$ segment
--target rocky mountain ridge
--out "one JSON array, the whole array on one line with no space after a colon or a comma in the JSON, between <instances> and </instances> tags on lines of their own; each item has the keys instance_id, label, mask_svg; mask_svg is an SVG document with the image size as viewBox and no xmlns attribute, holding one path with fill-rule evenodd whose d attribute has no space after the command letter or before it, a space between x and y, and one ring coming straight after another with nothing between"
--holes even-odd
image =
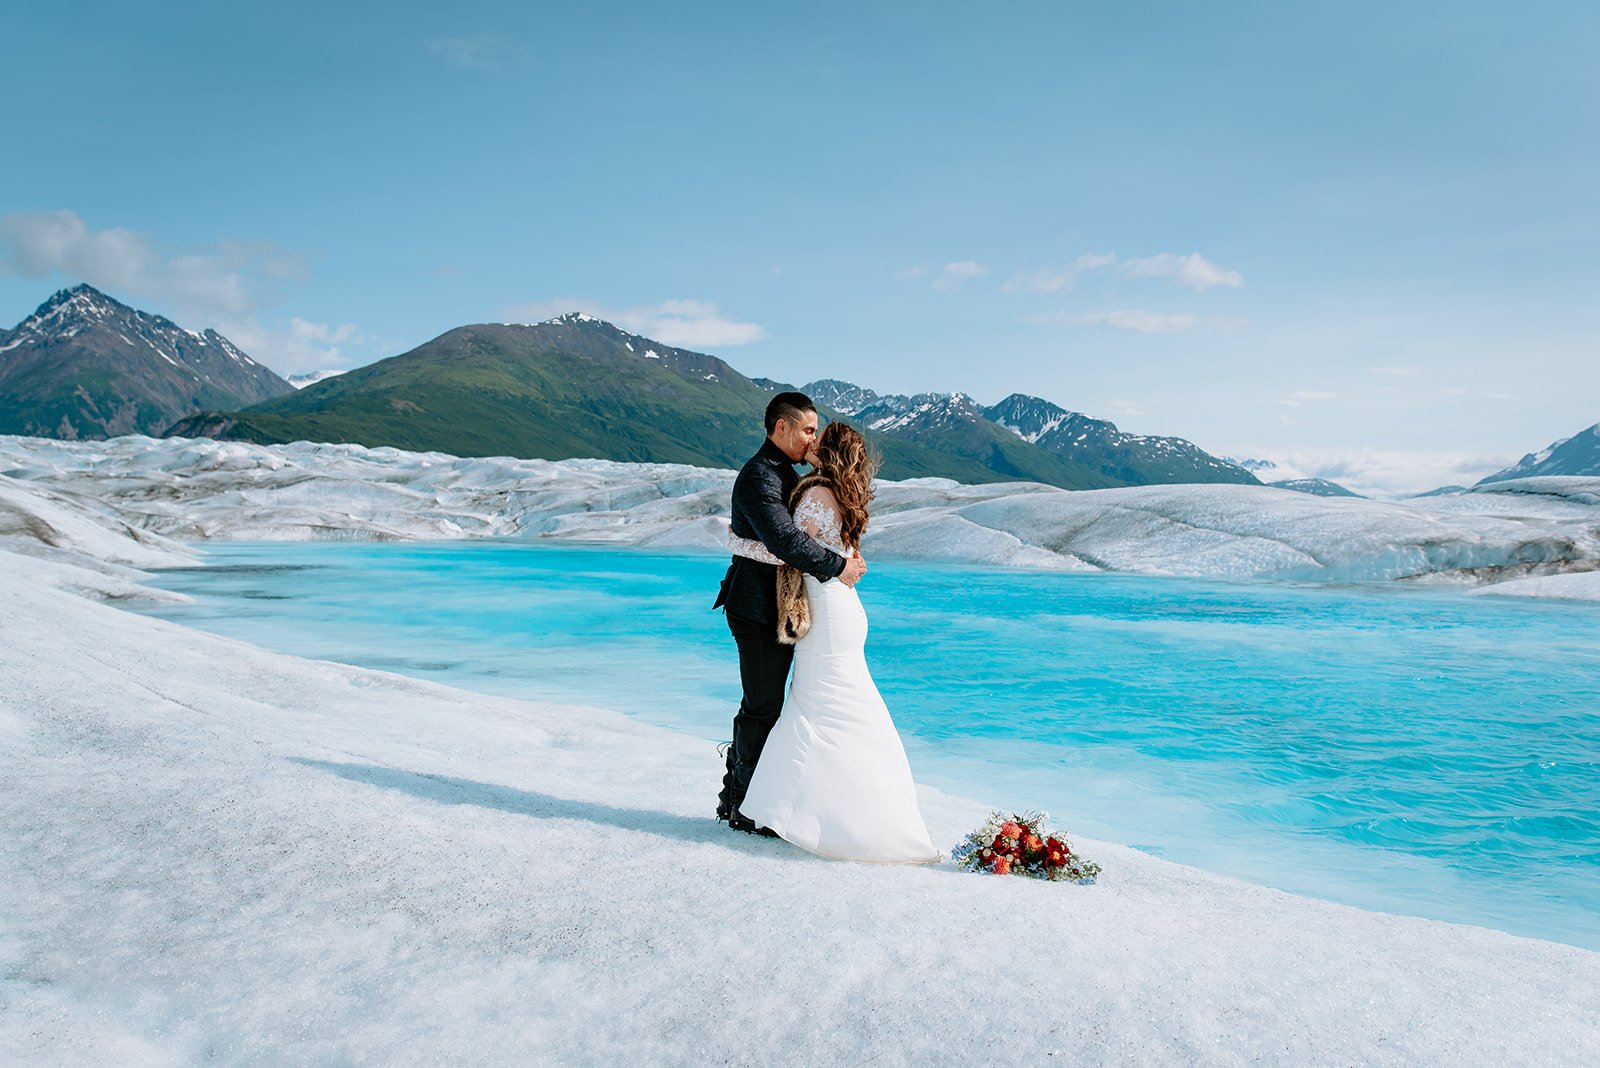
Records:
<instances>
[{"instance_id":1,"label":"rocky mountain ridge","mask_svg":"<svg viewBox=\"0 0 1600 1068\"><path fill-rule=\"evenodd\" d=\"M1483 478L1477 485L1545 475L1587 476L1600 474L1600 424L1595 424L1569 437L1558 440L1540 451L1525 455L1517 464Z\"/></svg>"},{"instance_id":2,"label":"rocky mountain ridge","mask_svg":"<svg viewBox=\"0 0 1600 1068\"><path fill-rule=\"evenodd\" d=\"M164 317L133 309L86 284L58 291L0 341L0 432L67 438L103 438L131 433L158 435L176 420L207 408L256 404L292 390L286 381L252 359L215 330L194 331L182 328Z\"/></svg>"},{"instance_id":3,"label":"rocky mountain ridge","mask_svg":"<svg viewBox=\"0 0 1600 1068\"><path fill-rule=\"evenodd\" d=\"M296 440L340 440L466 455L515 455L557 459L585 457L737 467L759 443L762 412L773 391L790 388L774 380L751 380L717 357L662 344L586 314L571 313L533 324L480 324L456 328L404 354L303 387L299 392L239 411L205 413L173 426L170 434L244 439L266 444ZM1249 475L1215 461L1177 471L1160 451L1141 448L1146 439L1127 436L1123 453L1113 458L1041 447L991 420L978 403L962 395L882 396L848 383L807 386L823 409L859 422L883 456L885 478L944 477L962 482L1033 481L1077 490L1166 481L1253 481Z\"/></svg>"},{"instance_id":4,"label":"rocky mountain ridge","mask_svg":"<svg viewBox=\"0 0 1600 1068\"><path fill-rule=\"evenodd\" d=\"M504 454L557 459L577 456L737 467L759 438L760 412L781 381L747 378L718 357L669 346L579 312L532 324L478 324L456 328L411 351L354 371L281 379L213 330L197 332L122 304L87 285L60 290L13 330L0 329L0 432L83 439L134 433L236 438L264 443L308 439L444 451L462 455ZM1124 433L1115 424L1016 392L989 406L961 393L882 394L851 382L826 378L802 386L830 416L848 418L862 427L883 454L885 478L940 476L962 482L1033 481L1074 489L1189 482L1265 483L1325 496L1350 492L1324 480L1272 478L1273 464L1213 456L1182 438ZM1549 446L1483 482L1540 474L1600 473L1600 425Z\"/></svg>"},{"instance_id":5,"label":"rocky mountain ridge","mask_svg":"<svg viewBox=\"0 0 1600 1068\"><path fill-rule=\"evenodd\" d=\"M856 420L873 432L930 443L952 435L972 438L995 437L996 430L1065 462L1080 466L1111 485L1193 482L1259 483L1257 477L1235 464L1211 455L1183 438L1126 434L1110 422L1074 412L1041 398L1015 392L994 405L984 406L964 394L882 395L853 383L830 379L810 383L801 388L817 402Z\"/></svg>"}]
</instances>

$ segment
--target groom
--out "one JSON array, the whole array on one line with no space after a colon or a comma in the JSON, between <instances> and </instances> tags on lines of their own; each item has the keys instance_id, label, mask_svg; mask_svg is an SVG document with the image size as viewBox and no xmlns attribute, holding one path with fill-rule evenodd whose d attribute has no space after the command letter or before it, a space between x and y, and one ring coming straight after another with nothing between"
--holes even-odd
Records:
<instances>
[{"instance_id":1,"label":"groom","mask_svg":"<svg viewBox=\"0 0 1600 1068\"><path fill-rule=\"evenodd\" d=\"M848 559L819 545L796 527L787 506L788 496L800 479L793 466L803 461L818 435L818 416L813 401L801 392L782 392L773 397L765 412L766 441L738 474L732 492L730 547L735 551L714 607L724 607L729 628L737 645L743 694L735 720L716 817L749 834L765 831L738 811L765 743L779 715L794 649L777 641L777 565L741 553L741 549L773 556L823 582L835 579L853 587L867 568L859 554Z\"/></svg>"}]
</instances>

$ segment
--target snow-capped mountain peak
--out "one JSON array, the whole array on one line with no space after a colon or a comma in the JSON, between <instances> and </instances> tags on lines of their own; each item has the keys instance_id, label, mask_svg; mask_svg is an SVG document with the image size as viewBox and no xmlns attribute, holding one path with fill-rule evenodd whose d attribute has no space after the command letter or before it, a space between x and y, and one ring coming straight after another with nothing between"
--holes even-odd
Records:
<instances>
[{"instance_id":1,"label":"snow-capped mountain peak","mask_svg":"<svg viewBox=\"0 0 1600 1068\"><path fill-rule=\"evenodd\" d=\"M643 359L659 360L663 358L663 349L669 351L670 347L646 337L629 331L609 321L581 312L574 311L559 315L535 324L505 324L539 327L559 327L578 328L587 335L601 337L621 343L626 350ZM670 350L685 354L687 350Z\"/></svg>"},{"instance_id":2,"label":"snow-capped mountain peak","mask_svg":"<svg viewBox=\"0 0 1600 1068\"><path fill-rule=\"evenodd\" d=\"M825 379L806 384L800 389L815 402L846 416L853 416L865 408L877 403L882 398L873 391L841 380Z\"/></svg>"},{"instance_id":3,"label":"snow-capped mountain peak","mask_svg":"<svg viewBox=\"0 0 1600 1068\"><path fill-rule=\"evenodd\" d=\"M1014 393L985 411L986 417L1030 443L1036 444L1042 438L1056 430L1075 414L1047 400L1019 393Z\"/></svg>"},{"instance_id":4,"label":"snow-capped mountain peak","mask_svg":"<svg viewBox=\"0 0 1600 1068\"><path fill-rule=\"evenodd\" d=\"M566 313L541 321L538 325L570 325L582 323L596 323L609 326L613 325L603 320L585 313L575 311Z\"/></svg>"},{"instance_id":5,"label":"snow-capped mountain peak","mask_svg":"<svg viewBox=\"0 0 1600 1068\"><path fill-rule=\"evenodd\" d=\"M137 314L91 287L85 284L57 291L11 332L2 351L19 348L25 344L57 337L69 338L96 324L111 322Z\"/></svg>"},{"instance_id":6,"label":"snow-capped mountain peak","mask_svg":"<svg viewBox=\"0 0 1600 1068\"><path fill-rule=\"evenodd\" d=\"M1541 450L1525 455L1517 464L1481 479L1478 485L1528 477L1551 475L1579 476L1600 473L1600 424L1595 424L1569 437L1558 440Z\"/></svg>"},{"instance_id":7,"label":"snow-capped mountain peak","mask_svg":"<svg viewBox=\"0 0 1600 1068\"><path fill-rule=\"evenodd\" d=\"M296 389L299 390L322 381L344 374L346 369L325 369L313 372L292 374L287 378L288 383Z\"/></svg>"},{"instance_id":8,"label":"snow-capped mountain peak","mask_svg":"<svg viewBox=\"0 0 1600 1068\"><path fill-rule=\"evenodd\" d=\"M208 371L197 365L210 362L196 348L211 348L243 368L266 370L212 328L200 332L182 328L165 317L128 307L85 283L55 293L9 335L4 350L18 349L25 344L66 341L99 327L128 345L145 344L168 363L203 375Z\"/></svg>"},{"instance_id":9,"label":"snow-capped mountain peak","mask_svg":"<svg viewBox=\"0 0 1600 1068\"><path fill-rule=\"evenodd\" d=\"M881 396L854 414L869 428L884 433L894 433L911 427L928 428L950 425L982 416L975 404L962 394L924 393L910 396L900 395Z\"/></svg>"},{"instance_id":10,"label":"snow-capped mountain peak","mask_svg":"<svg viewBox=\"0 0 1600 1068\"><path fill-rule=\"evenodd\" d=\"M165 317L128 307L85 283L56 292L12 331L0 336L0 423L11 432L52 435L66 438L112 436L130 432L157 434L176 421L205 408L242 407L288 392L289 384L249 357L216 330L186 330Z\"/></svg>"}]
</instances>

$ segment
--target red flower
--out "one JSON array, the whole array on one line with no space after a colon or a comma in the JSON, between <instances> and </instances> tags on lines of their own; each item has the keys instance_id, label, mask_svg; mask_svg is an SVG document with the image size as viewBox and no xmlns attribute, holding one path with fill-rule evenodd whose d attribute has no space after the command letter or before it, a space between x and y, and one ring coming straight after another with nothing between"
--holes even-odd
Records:
<instances>
[{"instance_id":1,"label":"red flower","mask_svg":"<svg viewBox=\"0 0 1600 1068\"><path fill-rule=\"evenodd\" d=\"M993 873L999 875L1008 875L1011 871L1011 858L1004 856L999 856L993 861L992 868Z\"/></svg>"},{"instance_id":2,"label":"red flower","mask_svg":"<svg viewBox=\"0 0 1600 1068\"><path fill-rule=\"evenodd\" d=\"M1043 843L1037 835L1031 833L1022 838L1021 843L1023 849L1029 853L1036 853L1043 849Z\"/></svg>"},{"instance_id":3,"label":"red flower","mask_svg":"<svg viewBox=\"0 0 1600 1068\"><path fill-rule=\"evenodd\" d=\"M1021 838L1024 833L1024 828L1017 823L1012 821L1003 822L1000 828L1000 834L1005 837L1016 839Z\"/></svg>"}]
</instances>

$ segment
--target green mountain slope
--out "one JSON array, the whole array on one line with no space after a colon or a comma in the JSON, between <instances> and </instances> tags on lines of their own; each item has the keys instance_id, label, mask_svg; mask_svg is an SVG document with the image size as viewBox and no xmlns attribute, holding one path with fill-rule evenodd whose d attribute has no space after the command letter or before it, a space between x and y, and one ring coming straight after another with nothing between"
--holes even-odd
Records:
<instances>
[{"instance_id":1,"label":"green mountain slope","mask_svg":"<svg viewBox=\"0 0 1600 1068\"><path fill-rule=\"evenodd\" d=\"M214 425L227 436L262 441L327 440L467 455L510 455L556 459L599 456L619 460L735 465L747 458L768 394L718 359L654 344L594 320L574 316L535 326L486 324L457 328L405 354L336 377L238 413L210 414L178 424L168 434L192 434Z\"/></svg>"},{"instance_id":2,"label":"green mountain slope","mask_svg":"<svg viewBox=\"0 0 1600 1068\"><path fill-rule=\"evenodd\" d=\"M570 315L536 325L484 324L457 328L408 352L238 412L208 412L176 423L166 436L201 436L275 443L297 440L338 441L462 455L507 455L553 459L585 457L737 468L761 442L762 415L772 393L715 357L662 345L587 316ZM1034 449L1032 455L1011 455L1032 448L1000 432L976 449L935 447L876 434L868 436L883 455L885 478L937 476L971 483L1026 478L1075 489L1114 483Z\"/></svg>"}]
</instances>

